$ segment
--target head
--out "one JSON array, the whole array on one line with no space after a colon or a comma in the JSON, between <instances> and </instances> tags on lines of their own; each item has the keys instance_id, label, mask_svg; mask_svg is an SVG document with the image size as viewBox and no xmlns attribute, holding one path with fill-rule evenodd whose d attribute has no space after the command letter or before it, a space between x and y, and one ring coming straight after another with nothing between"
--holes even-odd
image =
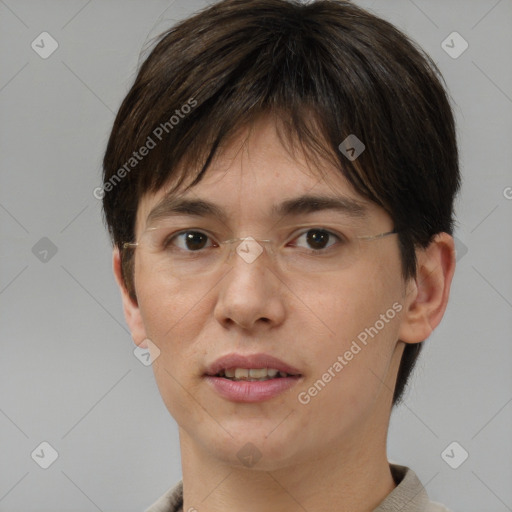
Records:
<instances>
[{"instance_id":1,"label":"head","mask_svg":"<svg viewBox=\"0 0 512 512\"><path fill-rule=\"evenodd\" d=\"M300 369L304 377L300 388L274 399L299 413L282 429L283 435L304 435L304 427L325 439L353 431L368 418L399 402L422 345L444 314L454 268L453 231L453 203L460 184L454 119L440 75L430 58L394 26L346 1L319 1L308 4L283 0L225 0L209 7L164 32L142 66L117 115L104 158L103 208L114 246L114 269L122 292L125 314L136 343L145 347L148 339L161 353L152 365L165 403L181 427L206 442L205 418L215 423L197 404L217 400L218 420L231 432L237 431L239 421L253 421L267 433L277 420L264 405L228 404L203 386L204 367L219 356L236 351L271 353ZM277 238L292 226L316 223L334 232L342 224L358 235L373 235L394 230L396 235L361 243L358 258L349 268L320 275L280 275L265 256L250 265L234 257L228 271L208 280L178 279L152 268L140 250L122 250L125 242L137 242L148 227L148 215L169 196L213 202L225 211L226 217L179 217L179 227L200 228L222 239L250 236L259 239ZM362 215L340 216L330 209L296 216L273 216L272 207L303 195L342 197L361 207ZM319 417L344 412L343 426L321 426ZM344 150L355 135L365 148L355 159ZM333 367L338 355L353 354L340 371Z\"/></svg>"}]
</instances>

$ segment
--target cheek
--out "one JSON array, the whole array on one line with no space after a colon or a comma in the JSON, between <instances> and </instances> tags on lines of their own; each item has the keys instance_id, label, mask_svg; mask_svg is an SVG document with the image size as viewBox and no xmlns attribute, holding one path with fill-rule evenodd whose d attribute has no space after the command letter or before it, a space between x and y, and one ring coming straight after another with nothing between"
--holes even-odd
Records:
<instances>
[{"instance_id":1,"label":"cheek","mask_svg":"<svg viewBox=\"0 0 512 512\"><path fill-rule=\"evenodd\" d=\"M191 430L205 420L204 413L195 397L198 397L197 362L204 359L204 354L198 353L199 347L193 341L199 338L204 326L202 295L196 296L193 291L188 292L167 286L162 286L162 282L143 281L142 273L139 280L138 294L139 306L148 337L160 350L159 356L152 363L155 380L167 409L173 418L180 418L180 425L187 430Z\"/></svg>"},{"instance_id":2,"label":"cheek","mask_svg":"<svg viewBox=\"0 0 512 512\"><path fill-rule=\"evenodd\" d=\"M167 347L169 339L178 344L182 336L176 336L185 324L189 328L193 325L200 325L199 321L191 323L191 317L197 320L198 315L197 311L200 307L201 295L200 290L190 288L190 284L171 278L163 272L145 271L142 264L136 266L135 279L139 309L149 338L153 338L163 344L162 348Z\"/></svg>"},{"instance_id":3,"label":"cheek","mask_svg":"<svg viewBox=\"0 0 512 512\"><path fill-rule=\"evenodd\" d=\"M197 361L204 360L204 354L198 352L201 348L193 341L200 339L206 320L206 316L204 293L200 294L191 290L187 290L175 283L162 284L164 280L156 277L147 278L141 273L139 277L137 291L139 307L147 336L160 350L159 356L155 359L152 365L156 381L162 396L169 410L177 412L176 408L185 407L185 403L180 407L180 403L184 397L183 392L183 386L193 393L198 371Z\"/></svg>"},{"instance_id":4,"label":"cheek","mask_svg":"<svg viewBox=\"0 0 512 512\"><path fill-rule=\"evenodd\" d=\"M386 376L398 335L401 304L400 283L396 275L377 266L377 271L375 267L349 273L332 280L322 293L310 298L309 303L321 320L316 320L314 324L304 327L303 333L310 333L318 327L323 334L310 343L301 335L310 356L311 375L300 391L305 391L311 403L304 407L312 407L317 415L324 417L328 411L336 411L349 423L364 415L370 408Z\"/></svg>"}]
</instances>

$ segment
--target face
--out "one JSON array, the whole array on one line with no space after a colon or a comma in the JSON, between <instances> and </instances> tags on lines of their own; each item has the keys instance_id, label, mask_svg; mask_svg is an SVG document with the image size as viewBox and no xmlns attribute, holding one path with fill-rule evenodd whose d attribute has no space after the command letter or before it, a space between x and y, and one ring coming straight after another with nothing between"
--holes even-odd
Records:
<instances>
[{"instance_id":1,"label":"face","mask_svg":"<svg viewBox=\"0 0 512 512\"><path fill-rule=\"evenodd\" d=\"M137 344L146 338L161 352L152 364L159 390L168 409L182 431L198 450L221 462L240 465L239 452L249 441L261 456L259 468L274 469L305 462L333 450L346 450L362 437L375 434L376 424L386 431L395 377L403 343L397 342L407 290L402 280L397 235L360 243L357 258L349 265L323 272L283 272L266 253L249 263L236 252L218 272L199 278L195 276L172 277L161 264L154 265L153 254L135 249L135 287L138 300L131 313L132 333ZM165 221L181 231L189 227L208 235L204 245L240 237L280 240L289 252L316 248L311 243L318 231L305 235L311 227L322 228L334 234L346 231L359 236L375 235L393 230L391 218L379 207L358 195L338 170L325 165L323 177L318 176L298 153L293 159L279 141L273 122L264 118L220 153L202 180L179 197L212 202L226 212L226 218L179 214ZM247 356L264 353L294 368L300 376L285 377L286 385L275 382L213 384L207 370L218 358L232 354ZM323 210L274 214L272 208L302 195L329 196L359 203L361 210ZM143 197L137 216L136 235L148 232L147 216L160 204L168 189ZM338 243L336 237L327 239L323 231L324 248ZM185 246L182 237L177 244L184 250L194 250L193 246Z\"/></svg>"}]
</instances>

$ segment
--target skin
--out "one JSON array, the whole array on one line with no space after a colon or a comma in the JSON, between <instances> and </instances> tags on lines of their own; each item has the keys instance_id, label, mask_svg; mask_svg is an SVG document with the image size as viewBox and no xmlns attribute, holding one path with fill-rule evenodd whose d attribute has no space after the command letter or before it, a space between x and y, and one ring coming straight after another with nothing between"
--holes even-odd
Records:
<instances>
[{"instance_id":1,"label":"skin","mask_svg":"<svg viewBox=\"0 0 512 512\"><path fill-rule=\"evenodd\" d=\"M362 244L358 260L349 268L318 276L282 276L261 257L249 265L235 254L231 270L195 286L170 279L150 269L142 254L136 251L135 280L137 303L131 300L122 281L118 250L113 251L114 272L121 291L125 316L135 342L142 347L158 347L160 354L153 363L154 375L166 407L179 426L184 492L184 510L219 512L227 510L265 511L352 512L372 511L395 487L387 459L386 444L393 392L400 360L405 344L423 342L442 319L447 303L456 261L452 236L441 232L426 250L418 250L418 276L406 282L402 280L397 236L392 236ZM338 171L325 163L326 180L318 178L300 153L293 157L279 142L272 119L264 117L221 151L201 182L185 193L186 197L206 199L224 207L229 213L229 226L216 225L228 230L226 238L249 236L265 239L276 220L267 217L272 205L307 192L349 196L367 204L369 214L363 225L361 235L371 235L393 230L392 220L383 209L359 196ZM202 378L206 365L231 352L271 354L299 369L303 376L293 388L270 400L257 403L237 403L221 398ZM372 326L395 302L403 308L306 406L297 401L298 392L306 390L326 372L365 328ZM146 216L166 192L165 188L140 200L135 234L144 232ZM262 457L252 466L243 465L236 453L250 441ZM300 222L322 222L335 229L335 213L323 211L296 220ZM199 219L191 218L190 226L195 227Z\"/></svg>"}]
</instances>

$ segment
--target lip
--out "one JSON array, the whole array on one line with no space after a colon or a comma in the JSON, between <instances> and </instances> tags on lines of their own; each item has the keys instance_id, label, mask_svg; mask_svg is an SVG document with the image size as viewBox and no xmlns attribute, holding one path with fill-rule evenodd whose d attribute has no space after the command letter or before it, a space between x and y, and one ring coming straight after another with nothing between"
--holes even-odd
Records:
<instances>
[{"instance_id":1,"label":"lip","mask_svg":"<svg viewBox=\"0 0 512 512\"><path fill-rule=\"evenodd\" d=\"M214 377L222 370L233 368L258 369L259 368L272 368L289 374L295 376L301 376L300 370L288 364L273 356L263 353L246 355L233 353L220 357L208 366L205 372L206 376Z\"/></svg>"},{"instance_id":2,"label":"lip","mask_svg":"<svg viewBox=\"0 0 512 512\"><path fill-rule=\"evenodd\" d=\"M275 397L294 386L298 381L303 380L303 376L298 369L273 356L264 353L247 355L232 353L219 358L207 367L204 378L217 394L230 401L251 403L264 401ZM243 368L247 369L270 368L285 372L291 376L268 379L264 381L233 381L216 375L221 371L233 368Z\"/></svg>"},{"instance_id":3,"label":"lip","mask_svg":"<svg viewBox=\"0 0 512 512\"><path fill-rule=\"evenodd\" d=\"M275 378L264 381L233 381L222 377L210 376L206 375L204 378L209 385L222 397L233 402L244 402L248 403L261 402L275 397L294 386L299 381L303 378L299 376Z\"/></svg>"}]
</instances>

